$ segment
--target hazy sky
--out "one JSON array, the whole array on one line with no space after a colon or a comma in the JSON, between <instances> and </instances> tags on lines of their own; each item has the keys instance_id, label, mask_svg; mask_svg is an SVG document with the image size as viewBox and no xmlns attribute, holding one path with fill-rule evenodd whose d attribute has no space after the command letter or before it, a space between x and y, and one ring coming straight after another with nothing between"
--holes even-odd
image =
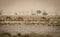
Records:
<instances>
[{"instance_id":1,"label":"hazy sky","mask_svg":"<svg viewBox=\"0 0 60 37\"><path fill-rule=\"evenodd\" d=\"M29 11L33 10L33 11L37 10L41 10L41 11L45 10L50 13L54 13L54 12L57 8L57 12L60 12L60 0L0 0L0 9L4 9L6 13L6 11L9 12L7 11L12 11L12 12L21 10L24 11Z\"/></svg>"}]
</instances>

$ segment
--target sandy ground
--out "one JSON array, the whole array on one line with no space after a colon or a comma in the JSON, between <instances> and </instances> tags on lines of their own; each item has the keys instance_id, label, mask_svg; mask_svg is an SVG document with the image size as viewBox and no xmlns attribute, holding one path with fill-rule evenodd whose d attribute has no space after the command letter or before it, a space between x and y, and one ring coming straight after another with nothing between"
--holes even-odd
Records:
<instances>
[{"instance_id":1,"label":"sandy ground","mask_svg":"<svg viewBox=\"0 0 60 37\"><path fill-rule=\"evenodd\" d=\"M24 34L33 32L41 34L48 34L56 36L60 35L60 26L48 26L36 25L2 25L4 26L0 26L0 31L10 32L12 34L17 35L15 34L20 33Z\"/></svg>"}]
</instances>

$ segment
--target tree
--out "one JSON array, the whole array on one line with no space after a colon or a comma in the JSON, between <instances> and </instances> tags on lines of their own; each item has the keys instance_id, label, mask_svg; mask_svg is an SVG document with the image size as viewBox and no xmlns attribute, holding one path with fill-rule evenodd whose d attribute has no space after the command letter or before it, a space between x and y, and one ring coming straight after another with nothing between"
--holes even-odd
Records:
<instances>
[{"instance_id":1,"label":"tree","mask_svg":"<svg viewBox=\"0 0 60 37\"><path fill-rule=\"evenodd\" d=\"M44 23L48 25L49 25L50 18L45 17L49 14L45 11L43 13L43 20L44 18L46 22Z\"/></svg>"},{"instance_id":2,"label":"tree","mask_svg":"<svg viewBox=\"0 0 60 37\"><path fill-rule=\"evenodd\" d=\"M39 10L37 10L37 14L40 14L42 12Z\"/></svg>"},{"instance_id":3,"label":"tree","mask_svg":"<svg viewBox=\"0 0 60 37\"><path fill-rule=\"evenodd\" d=\"M49 15L48 14L44 9L43 16Z\"/></svg>"},{"instance_id":4,"label":"tree","mask_svg":"<svg viewBox=\"0 0 60 37\"><path fill-rule=\"evenodd\" d=\"M47 15L48 15L45 11L43 14L44 16Z\"/></svg>"},{"instance_id":5,"label":"tree","mask_svg":"<svg viewBox=\"0 0 60 37\"><path fill-rule=\"evenodd\" d=\"M41 11L39 10L36 11L38 16L39 15L41 14Z\"/></svg>"},{"instance_id":6,"label":"tree","mask_svg":"<svg viewBox=\"0 0 60 37\"><path fill-rule=\"evenodd\" d=\"M1 15L3 10L0 10L0 15Z\"/></svg>"},{"instance_id":7,"label":"tree","mask_svg":"<svg viewBox=\"0 0 60 37\"><path fill-rule=\"evenodd\" d=\"M46 19L46 15L48 15L45 11L43 14L43 19Z\"/></svg>"}]
</instances>

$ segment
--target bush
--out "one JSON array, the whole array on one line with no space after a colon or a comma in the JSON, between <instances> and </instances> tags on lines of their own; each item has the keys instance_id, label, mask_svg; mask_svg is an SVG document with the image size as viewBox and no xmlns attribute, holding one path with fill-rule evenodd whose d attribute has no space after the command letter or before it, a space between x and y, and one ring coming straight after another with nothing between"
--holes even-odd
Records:
<instances>
[{"instance_id":1,"label":"bush","mask_svg":"<svg viewBox=\"0 0 60 37\"><path fill-rule=\"evenodd\" d=\"M0 33L0 37L11 37L11 34L7 32L3 32L5 33Z\"/></svg>"}]
</instances>

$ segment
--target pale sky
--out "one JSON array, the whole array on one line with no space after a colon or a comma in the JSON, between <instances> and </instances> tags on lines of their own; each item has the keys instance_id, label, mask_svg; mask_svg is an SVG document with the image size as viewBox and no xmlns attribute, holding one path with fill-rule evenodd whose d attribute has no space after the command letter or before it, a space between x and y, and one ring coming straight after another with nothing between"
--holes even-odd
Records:
<instances>
[{"instance_id":1,"label":"pale sky","mask_svg":"<svg viewBox=\"0 0 60 37\"><path fill-rule=\"evenodd\" d=\"M30 13L32 9L33 11L38 10L44 11L45 10L50 14L54 14L55 10L57 10L57 12L60 12L60 0L0 0L0 9L3 9L4 10L3 13L8 14L6 13L7 11L9 15L11 11L12 15L14 12L20 12L24 11L22 12L26 11L25 14L27 12L28 14L28 10ZM9 13L9 11L10 11L10 12Z\"/></svg>"}]
</instances>

